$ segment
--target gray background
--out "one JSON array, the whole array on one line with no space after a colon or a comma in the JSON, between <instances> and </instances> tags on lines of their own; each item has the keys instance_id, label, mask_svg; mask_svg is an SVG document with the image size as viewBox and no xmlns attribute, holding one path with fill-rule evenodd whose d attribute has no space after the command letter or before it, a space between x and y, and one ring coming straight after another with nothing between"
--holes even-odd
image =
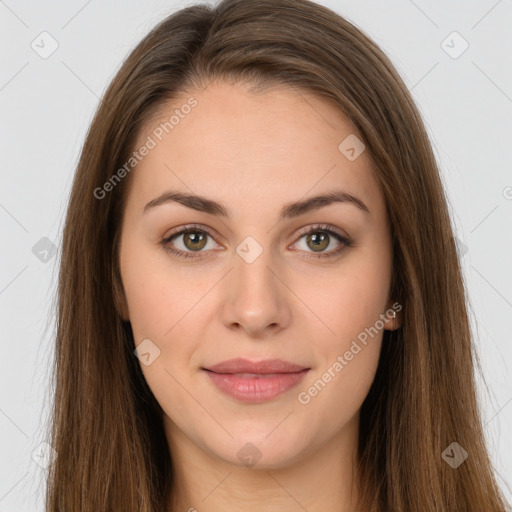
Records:
<instances>
[{"instance_id":1,"label":"gray background","mask_svg":"<svg viewBox=\"0 0 512 512\"><path fill-rule=\"evenodd\" d=\"M42 427L48 413L48 373L52 352L52 299L55 293L58 258L51 246L59 247L63 221L74 168L88 127L100 97L127 54L154 25L170 12L194 2L158 1L46 1L0 1L0 63L1 155L0 222L2 243L0 274L0 307L2 335L0 357L0 512L41 511L47 451L39 445L47 438ZM511 169L512 87L512 0L435 1L419 0L363 1L333 0L319 2L341 13L375 40L388 54L412 92L425 121L439 161L449 197L472 310L476 321L472 320L487 388L479 377L478 382L490 454L508 499L512 501L512 493L504 484L512 482L512 346L509 327L512 314L512 173ZM51 49L50 36L39 36L46 30L59 46L49 58L42 58L30 45L41 51ZM461 54L465 40L470 46ZM463 39L451 35L456 30Z\"/></svg>"}]
</instances>

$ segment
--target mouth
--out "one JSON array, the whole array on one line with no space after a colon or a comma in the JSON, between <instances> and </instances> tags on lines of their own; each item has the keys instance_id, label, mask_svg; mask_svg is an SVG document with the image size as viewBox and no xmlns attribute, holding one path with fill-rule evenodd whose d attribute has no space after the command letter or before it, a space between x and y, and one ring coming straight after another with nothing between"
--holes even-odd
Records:
<instances>
[{"instance_id":1,"label":"mouth","mask_svg":"<svg viewBox=\"0 0 512 512\"><path fill-rule=\"evenodd\" d=\"M235 377L244 378L271 378L289 374L298 373L300 372L294 372L272 373L227 373L211 372L220 375L227 375ZM210 371L209 369L204 371Z\"/></svg>"},{"instance_id":2,"label":"mouth","mask_svg":"<svg viewBox=\"0 0 512 512\"><path fill-rule=\"evenodd\" d=\"M225 374L251 374L255 375L274 374L293 373L302 371L310 368L279 359L271 359L255 362L242 358L237 358L235 359L230 359L203 369L216 373Z\"/></svg>"},{"instance_id":3,"label":"mouth","mask_svg":"<svg viewBox=\"0 0 512 512\"><path fill-rule=\"evenodd\" d=\"M209 378L218 390L240 402L249 403L260 403L269 401L294 387L304 378L311 368L304 367L299 365L276 359L257 362L253 362L243 359L233 359L210 367L201 369Z\"/></svg>"}]
</instances>

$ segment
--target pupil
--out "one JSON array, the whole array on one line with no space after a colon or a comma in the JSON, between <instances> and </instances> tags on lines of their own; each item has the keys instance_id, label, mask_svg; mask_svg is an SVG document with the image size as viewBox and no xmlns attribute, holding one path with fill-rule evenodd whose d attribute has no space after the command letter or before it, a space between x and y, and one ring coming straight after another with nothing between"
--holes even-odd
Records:
<instances>
[{"instance_id":1,"label":"pupil","mask_svg":"<svg viewBox=\"0 0 512 512\"><path fill-rule=\"evenodd\" d=\"M320 247L321 249L325 248L325 243L323 243L327 240L327 236L324 232L319 235L316 234L310 235L310 239L314 244L316 248Z\"/></svg>"},{"instance_id":2,"label":"pupil","mask_svg":"<svg viewBox=\"0 0 512 512\"><path fill-rule=\"evenodd\" d=\"M197 248L199 243L200 244L203 240L204 238L204 234L192 233L187 233L186 236L186 241ZM198 247L202 248L201 246Z\"/></svg>"}]
</instances>

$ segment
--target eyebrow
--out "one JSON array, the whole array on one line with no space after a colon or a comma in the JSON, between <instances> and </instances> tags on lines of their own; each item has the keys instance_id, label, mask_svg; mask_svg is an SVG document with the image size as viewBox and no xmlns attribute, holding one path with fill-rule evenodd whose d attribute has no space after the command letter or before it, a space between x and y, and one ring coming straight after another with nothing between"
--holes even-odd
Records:
<instances>
[{"instance_id":1,"label":"eyebrow","mask_svg":"<svg viewBox=\"0 0 512 512\"><path fill-rule=\"evenodd\" d=\"M294 218L309 212L314 211L334 203L345 203L350 204L367 213L370 214L370 211L364 202L353 195L341 190L337 190L328 193L315 196L302 200L285 204L280 211L279 220ZM147 203L144 208L143 213L145 213L151 209L163 204L171 202L176 202L194 210L209 214L228 218L232 218L232 214L223 204L200 195L175 191L168 191Z\"/></svg>"}]
</instances>

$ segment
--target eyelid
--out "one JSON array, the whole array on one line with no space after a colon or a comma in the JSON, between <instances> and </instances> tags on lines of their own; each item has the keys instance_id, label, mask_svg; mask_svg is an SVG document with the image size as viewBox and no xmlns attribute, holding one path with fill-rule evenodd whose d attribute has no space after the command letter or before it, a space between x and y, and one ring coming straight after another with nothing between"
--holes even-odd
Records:
<instances>
[{"instance_id":1,"label":"eyelid","mask_svg":"<svg viewBox=\"0 0 512 512\"><path fill-rule=\"evenodd\" d=\"M188 231L202 231L207 233L213 237L213 234L211 230L205 226L197 224L188 224L174 229L163 238L164 241L168 241L174 236L178 234L182 234Z\"/></svg>"},{"instance_id":2,"label":"eyelid","mask_svg":"<svg viewBox=\"0 0 512 512\"><path fill-rule=\"evenodd\" d=\"M300 238L305 235L310 233L312 231L327 231L327 232L331 231L337 235L342 239L350 243L349 237L341 232L336 226L330 224L320 223L317 224L309 225L303 228L296 233L295 237Z\"/></svg>"},{"instance_id":3,"label":"eyelid","mask_svg":"<svg viewBox=\"0 0 512 512\"><path fill-rule=\"evenodd\" d=\"M325 252L316 253L312 252L305 257L311 257L316 259L334 257L336 256L346 248L352 246L353 242L351 238L344 234L334 225L322 223L314 223L299 230L295 235L295 241L290 245L295 245L302 237L312 232L319 231L330 233L336 237L338 241L342 243L343 247ZM184 251L177 249L172 249L167 245L173 237L196 231L203 232L209 235L216 243L215 238L216 237L208 227L197 224L189 224L177 228L163 238L161 242L167 252L175 254L179 257L200 259L204 258L203 253L209 251Z\"/></svg>"}]
</instances>

